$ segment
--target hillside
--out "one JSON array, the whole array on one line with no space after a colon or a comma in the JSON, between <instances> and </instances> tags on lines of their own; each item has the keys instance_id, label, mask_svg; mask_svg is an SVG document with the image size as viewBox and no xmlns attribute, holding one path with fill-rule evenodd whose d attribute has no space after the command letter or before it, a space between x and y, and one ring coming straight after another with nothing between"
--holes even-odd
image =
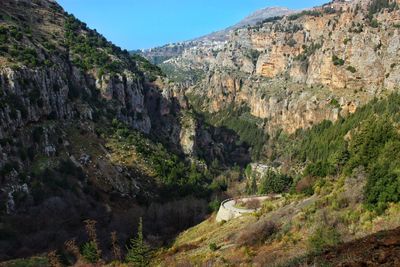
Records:
<instances>
[{"instance_id":1,"label":"hillside","mask_svg":"<svg viewBox=\"0 0 400 267\"><path fill-rule=\"evenodd\" d=\"M212 195L222 193L218 186L211 187L215 177L236 164L243 165L249 161L247 148L236 142L236 135L223 129L199 125L185 98L174 93L174 84L168 81L159 69L140 56L134 56L114 45L84 23L67 13L55 1L45 0L27 1L3 0L0 7L0 196L2 204L0 211L0 260L28 256L56 249L63 250L63 243L74 238L81 245L86 238L84 227L86 219L97 220L100 246L107 247L110 232L117 231L122 245L134 234L140 216L146 222L158 218L158 223L146 225L144 231L154 236L152 243L156 247L166 242L178 232L202 220L209 211L208 203ZM104 256L109 257L110 251L106 250ZM218 162L209 168L214 159Z\"/></svg>"},{"instance_id":2,"label":"hillside","mask_svg":"<svg viewBox=\"0 0 400 267\"><path fill-rule=\"evenodd\" d=\"M335 123L326 121L311 128L289 136L281 136L274 141L276 152L282 161L293 167L286 172L284 167L272 169L260 177L254 170L246 175L257 179L255 194L288 192L283 197L276 200L269 200L259 203L260 209L256 212L228 221L216 222L214 216L194 227L180 234L171 247L158 255L158 262L163 266L179 266L183 264L199 265L205 263L218 266L326 266L332 263L348 265L365 264L372 266L397 266L399 260L395 253L400 247L398 230L386 236L388 245L379 245L385 234L376 232L399 228L400 203L399 205L400 188L398 172L399 140L399 94L389 96L388 100L375 100L361 108L348 117ZM363 246L375 247L366 255L360 256L364 251ZM365 244L357 240L366 236L370 243ZM295 166L307 166L300 172L296 172ZM289 184L289 189L282 187L281 184Z\"/></svg>"},{"instance_id":3,"label":"hillside","mask_svg":"<svg viewBox=\"0 0 400 267\"><path fill-rule=\"evenodd\" d=\"M384 0L334 1L318 7L293 13L283 8L262 10L242 22L253 25L232 30L224 41L194 41L153 50L153 63L141 56L121 49L64 10L54 0L2 0L0 11L0 201L0 266L349 266L395 266L399 265L400 189L400 94L398 88L400 73L400 1ZM217 222L215 213L226 198L235 210L245 208L249 213ZM263 200L243 202L243 196L261 195ZM266 201L265 195L274 197Z\"/></svg>"},{"instance_id":4,"label":"hillside","mask_svg":"<svg viewBox=\"0 0 400 267\"><path fill-rule=\"evenodd\" d=\"M324 250L356 243L355 239L373 234L379 231L398 227L398 204L400 195L397 170L399 153L397 146L399 135L397 80L399 76L397 65L399 47L398 36L399 7L396 1L356 0L352 1L334 1L323 6L279 18L273 18L253 27L239 29L233 32L226 44L201 51L187 52L180 57L160 64L170 78L176 79L179 73L180 87L196 111L204 115L207 123L218 126L222 125L237 132L241 139L254 144L252 151L253 162L258 162L272 170L258 174L245 171L246 180L243 184L239 195L256 193L287 192L283 200L276 203L261 203L262 210L254 215L220 224L216 223L213 217L180 235L168 250L160 254L158 260L163 265L208 263L217 265L298 266L304 261L324 266L319 260L346 263L346 258L323 259ZM265 139L259 138L258 129L265 133ZM378 265L376 258L368 260ZM390 267L395 262L383 262Z\"/></svg>"}]
</instances>

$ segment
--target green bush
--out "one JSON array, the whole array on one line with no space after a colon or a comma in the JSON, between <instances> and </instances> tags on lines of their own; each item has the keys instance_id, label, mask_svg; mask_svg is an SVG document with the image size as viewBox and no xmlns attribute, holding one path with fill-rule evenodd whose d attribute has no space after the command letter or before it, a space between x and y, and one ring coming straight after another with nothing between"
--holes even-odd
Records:
<instances>
[{"instance_id":1,"label":"green bush","mask_svg":"<svg viewBox=\"0 0 400 267\"><path fill-rule=\"evenodd\" d=\"M0 42L1 44L5 44L8 40L8 28L4 27L5 26L0 26Z\"/></svg>"},{"instance_id":2,"label":"green bush","mask_svg":"<svg viewBox=\"0 0 400 267\"><path fill-rule=\"evenodd\" d=\"M109 42L101 35L94 30L90 30L85 24L76 19L73 15L69 15L64 26L65 46L69 48L72 53L72 63L76 66L84 70L89 70L96 69L101 77L104 73L108 73L112 75L116 73L122 73L123 69L128 69L135 73L137 73L140 78L144 77L142 72L144 72L150 81L155 80L157 76L163 76L162 72L159 67L152 64L141 56L135 55L131 57L127 51L120 48ZM51 44L46 44L45 47L50 50L56 48ZM114 57L109 56L113 54Z\"/></svg>"},{"instance_id":3,"label":"green bush","mask_svg":"<svg viewBox=\"0 0 400 267\"><path fill-rule=\"evenodd\" d=\"M292 38L287 41L287 45L291 47L293 47L298 43Z\"/></svg>"},{"instance_id":4,"label":"green bush","mask_svg":"<svg viewBox=\"0 0 400 267\"><path fill-rule=\"evenodd\" d=\"M216 197L214 200L210 202L208 206L210 211L212 212L216 212L218 211L220 207L221 201L219 201Z\"/></svg>"},{"instance_id":5,"label":"green bush","mask_svg":"<svg viewBox=\"0 0 400 267\"><path fill-rule=\"evenodd\" d=\"M262 177L261 183L260 183L258 192L261 194L272 193L281 193L287 191L290 187L292 185L293 179L289 176L270 170L268 170L266 174Z\"/></svg>"},{"instance_id":6,"label":"green bush","mask_svg":"<svg viewBox=\"0 0 400 267\"><path fill-rule=\"evenodd\" d=\"M263 20L261 24L272 22L278 21L282 19L284 17L282 16L274 16L276 17L271 17Z\"/></svg>"},{"instance_id":7,"label":"green bush","mask_svg":"<svg viewBox=\"0 0 400 267\"><path fill-rule=\"evenodd\" d=\"M314 54L316 50L320 49L322 46L322 44L318 43L313 43L309 46L303 46L304 51L293 59L299 61L304 61L308 60L309 57Z\"/></svg>"},{"instance_id":8,"label":"green bush","mask_svg":"<svg viewBox=\"0 0 400 267\"><path fill-rule=\"evenodd\" d=\"M11 27L9 31L10 34L15 40L20 41L21 41L23 37L23 32L22 34L21 29L15 27Z\"/></svg>"},{"instance_id":9,"label":"green bush","mask_svg":"<svg viewBox=\"0 0 400 267\"><path fill-rule=\"evenodd\" d=\"M82 255L87 262L92 263L97 263L100 259L100 255L98 255L97 245L96 245L94 241L91 241L84 244L82 250Z\"/></svg>"},{"instance_id":10,"label":"green bush","mask_svg":"<svg viewBox=\"0 0 400 267\"><path fill-rule=\"evenodd\" d=\"M345 62L343 59L339 58L335 55L332 56L332 61L335 66L343 66Z\"/></svg>"},{"instance_id":11,"label":"green bush","mask_svg":"<svg viewBox=\"0 0 400 267\"><path fill-rule=\"evenodd\" d=\"M346 69L352 73L353 73L357 72L356 68L352 66L348 66Z\"/></svg>"},{"instance_id":12,"label":"green bush","mask_svg":"<svg viewBox=\"0 0 400 267\"><path fill-rule=\"evenodd\" d=\"M308 16L319 17L323 15L320 11L314 10L306 10L299 13L293 14L288 16L288 20L292 21L295 20L296 20L304 16Z\"/></svg>"},{"instance_id":13,"label":"green bush","mask_svg":"<svg viewBox=\"0 0 400 267\"><path fill-rule=\"evenodd\" d=\"M374 163L381 153L386 144L391 140L397 139L398 135L395 130L392 124L388 118L383 117L379 119L373 118L368 119L363 123L358 131L354 136L349 144L348 149L350 153L350 158L346 165L346 170L351 170L355 167L359 166L363 166L368 168L370 164Z\"/></svg>"},{"instance_id":14,"label":"green bush","mask_svg":"<svg viewBox=\"0 0 400 267\"><path fill-rule=\"evenodd\" d=\"M327 8L323 8L325 9L323 10L325 14L333 14L337 13L336 9L335 9L331 7L325 7Z\"/></svg>"},{"instance_id":15,"label":"green bush","mask_svg":"<svg viewBox=\"0 0 400 267\"><path fill-rule=\"evenodd\" d=\"M137 54L132 54L131 57L138 65L140 69L144 72L151 73L154 75L163 76L165 76L160 68L156 65L151 64L147 59Z\"/></svg>"},{"instance_id":16,"label":"green bush","mask_svg":"<svg viewBox=\"0 0 400 267\"><path fill-rule=\"evenodd\" d=\"M379 24L377 20L376 19L372 19L370 22L370 26L374 28L378 28L379 26Z\"/></svg>"},{"instance_id":17,"label":"green bush","mask_svg":"<svg viewBox=\"0 0 400 267\"><path fill-rule=\"evenodd\" d=\"M217 243L210 243L209 246L210 250L212 251L216 251L220 248L215 244Z\"/></svg>"},{"instance_id":18,"label":"green bush","mask_svg":"<svg viewBox=\"0 0 400 267\"><path fill-rule=\"evenodd\" d=\"M260 55L260 52L259 51L255 49L252 49L248 51L247 50L248 54L247 56L252 60L253 64L256 64Z\"/></svg>"},{"instance_id":19,"label":"green bush","mask_svg":"<svg viewBox=\"0 0 400 267\"><path fill-rule=\"evenodd\" d=\"M340 235L337 230L333 227L325 226L319 226L315 231L309 238L308 242L310 250L315 253L320 253L324 251L327 247L330 247L338 245L341 241Z\"/></svg>"},{"instance_id":20,"label":"green bush","mask_svg":"<svg viewBox=\"0 0 400 267\"><path fill-rule=\"evenodd\" d=\"M330 105L336 108L340 108L341 107L339 102L336 98L332 98L330 102Z\"/></svg>"},{"instance_id":21,"label":"green bush","mask_svg":"<svg viewBox=\"0 0 400 267\"><path fill-rule=\"evenodd\" d=\"M326 161L318 161L314 163L309 163L306 168L304 172L304 175L307 175L315 177L326 177L326 176L335 174L335 169L333 165Z\"/></svg>"}]
</instances>

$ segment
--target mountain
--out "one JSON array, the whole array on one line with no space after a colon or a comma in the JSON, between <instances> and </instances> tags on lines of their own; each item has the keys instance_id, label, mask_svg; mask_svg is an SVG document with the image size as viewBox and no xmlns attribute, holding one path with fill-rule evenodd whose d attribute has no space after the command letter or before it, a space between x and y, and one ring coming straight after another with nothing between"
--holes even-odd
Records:
<instances>
[{"instance_id":1,"label":"mountain","mask_svg":"<svg viewBox=\"0 0 400 267\"><path fill-rule=\"evenodd\" d=\"M174 91L176 86L165 78L160 69L138 55L134 56L114 45L97 32L62 9L55 1L45 0L26 1L3 0L0 7L0 196L2 202L0 213L0 260L28 256L63 248L63 243L74 238L78 244L87 238L84 229L86 219L97 221L99 246L107 246L110 233L117 230L121 244L132 237L140 216L146 222L158 219L153 225L146 224L144 231L154 236L153 243L157 246L166 242L178 232L202 220L208 211L208 202L212 195L222 193L218 186L209 188L214 178L234 165L242 166L250 161L248 146L239 142L236 134L228 130L202 124L190 108L186 98Z\"/></svg>"},{"instance_id":2,"label":"mountain","mask_svg":"<svg viewBox=\"0 0 400 267\"><path fill-rule=\"evenodd\" d=\"M208 42L212 42L214 41L218 42L222 42L226 41L229 37L229 33L230 31L249 26L254 26L258 23L260 23L264 20L269 18L283 16L291 14L297 12L294 10L292 10L285 7L266 7L268 8L261 9L246 17L238 23L223 30L212 33L193 40L193 41Z\"/></svg>"},{"instance_id":3,"label":"mountain","mask_svg":"<svg viewBox=\"0 0 400 267\"><path fill-rule=\"evenodd\" d=\"M245 18L241 21L233 26L227 28L223 30L212 33L195 39L184 42L164 45L164 46L153 48L142 51L137 51L134 53L139 53L155 64L158 64L175 57L179 57L181 55L187 50L213 46L223 42L227 41L230 31L238 29L247 26L253 26L259 23L268 18L286 15L293 13L294 11L287 8L281 7L269 7L264 9L259 10Z\"/></svg>"},{"instance_id":4,"label":"mountain","mask_svg":"<svg viewBox=\"0 0 400 267\"><path fill-rule=\"evenodd\" d=\"M385 13L379 11L384 9L368 7L370 1L335 1L323 6L284 17L271 19L262 24L247 28L241 28L231 33L228 41L224 44L213 45L185 51L181 56L169 60L159 65L168 76L178 82L185 81L182 87L196 98L201 99L204 110L214 113L230 107L245 104L249 107L251 114L267 121L266 126L269 133L278 127L290 133L302 128L306 128L325 119L334 121L353 112L359 107L375 97L388 94L396 90L399 73L397 67L397 34L395 9Z\"/></svg>"},{"instance_id":5,"label":"mountain","mask_svg":"<svg viewBox=\"0 0 400 267\"><path fill-rule=\"evenodd\" d=\"M238 133L241 138L252 144L253 162L245 171L240 195L290 192L277 200L260 201L257 212L227 221L217 221L215 216L180 234L170 249L157 258L161 265L194 264L276 266L323 266L331 263L347 265L364 264L390 266L398 264L398 257L379 257L380 253L388 255L399 248L399 242L395 240L387 251L379 243L380 230L399 228L397 217L400 197L397 169L400 163L396 159L399 154L398 113L399 93L397 83L400 76L397 59L400 47L398 26L399 8L397 1L356 0L352 1L334 1L324 5L279 18L272 18L261 24L232 31L226 43L184 51L182 55L159 64L168 77L178 82L194 110L203 115L209 124L228 127ZM340 247L349 248L360 240L375 240L376 248L368 255L352 259L360 247L341 252ZM267 134L267 138L258 142L256 131L250 130L249 125L254 125ZM235 208L246 207L245 203L238 202Z\"/></svg>"},{"instance_id":6,"label":"mountain","mask_svg":"<svg viewBox=\"0 0 400 267\"><path fill-rule=\"evenodd\" d=\"M399 92L400 10L398 1L382 0L334 1L321 6L280 17L270 17L255 25L231 30L225 42L204 42L193 46L187 43L177 48L173 45L158 55L160 64L154 65L142 56L120 49L50 0L3 0L0 9L0 204L0 254L1 266L101 266L105 265L174 266L398 266L400 202L400 96Z\"/></svg>"}]
</instances>

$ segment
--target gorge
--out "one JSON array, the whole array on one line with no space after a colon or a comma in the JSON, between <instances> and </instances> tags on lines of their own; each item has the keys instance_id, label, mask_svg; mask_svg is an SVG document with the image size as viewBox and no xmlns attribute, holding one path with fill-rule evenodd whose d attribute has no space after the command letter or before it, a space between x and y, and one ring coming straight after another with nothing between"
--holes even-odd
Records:
<instances>
[{"instance_id":1,"label":"gorge","mask_svg":"<svg viewBox=\"0 0 400 267\"><path fill-rule=\"evenodd\" d=\"M400 172L400 96L398 90L400 75L400 13L398 0L336 0L311 9L266 8L255 13L230 28L189 41L140 51L123 50L67 12L54 0L1 0L0 8L0 266L400 266ZM251 212L230 220L216 218L222 200L249 196L279 195L243 204Z\"/></svg>"}]
</instances>

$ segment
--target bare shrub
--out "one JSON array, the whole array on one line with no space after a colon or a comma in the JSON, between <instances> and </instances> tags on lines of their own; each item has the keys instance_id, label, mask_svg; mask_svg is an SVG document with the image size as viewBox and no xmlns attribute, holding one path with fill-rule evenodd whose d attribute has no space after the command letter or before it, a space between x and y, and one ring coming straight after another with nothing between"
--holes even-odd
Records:
<instances>
[{"instance_id":1,"label":"bare shrub","mask_svg":"<svg viewBox=\"0 0 400 267\"><path fill-rule=\"evenodd\" d=\"M89 240L92 241L98 245L97 235L96 228L96 223L98 223L94 220L85 220L85 228L87 233L89 237Z\"/></svg>"},{"instance_id":2,"label":"bare shrub","mask_svg":"<svg viewBox=\"0 0 400 267\"><path fill-rule=\"evenodd\" d=\"M115 231L111 233L112 251L115 260L116 260L120 261L122 258L121 249L118 241L117 232Z\"/></svg>"},{"instance_id":3,"label":"bare shrub","mask_svg":"<svg viewBox=\"0 0 400 267\"><path fill-rule=\"evenodd\" d=\"M94 220L89 220L89 219L84 221L85 223L86 232L87 232L89 238L89 242L84 244L83 253L84 256L88 261L93 263L99 261L101 257L101 251L99 247L99 244L97 236L96 227L96 223L98 223Z\"/></svg>"},{"instance_id":4,"label":"bare shrub","mask_svg":"<svg viewBox=\"0 0 400 267\"><path fill-rule=\"evenodd\" d=\"M314 193L312 188L316 180L316 178L309 176L305 176L301 180L300 179L296 185L296 192L300 193L304 193L308 195L312 195Z\"/></svg>"},{"instance_id":5,"label":"bare shrub","mask_svg":"<svg viewBox=\"0 0 400 267\"><path fill-rule=\"evenodd\" d=\"M76 259L78 262L81 258L81 254L77 245L76 246L76 241L74 239L65 242L65 247L66 251L73 255Z\"/></svg>"},{"instance_id":6,"label":"bare shrub","mask_svg":"<svg viewBox=\"0 0 400 267\"><path fill-rule=\"evenodd\" d=\"M188 251L193 250L199 248L199 246L195 244L191 243L193 244L183 244L179 246L175 247L174 247L166 254L171 255Z\"/></svg>"},{"instance_id":7,"label":"bare shrub","mask_svg":"<svg viewBox=\"0 0 400 267\"><path fill-rule=\"evenodd\" d=\"M63 265L60 262L59 257L60 256L58 256L56 251L52 251L48 253L48 257L50 266L53 267L60 267Z\"/></svg>"},{"instance_id":8,"label":"bare shrub","mask_svg":"<svg viewBox=\"0 0 400 267\"><path fill-rule=\"evenodd\" d=\"M261 204L260 206L260 201L257 199L252 199L250 200L245 202L245 207L249 209L256 209L260 208Z\"/></svg>"},{"instance_id":9,"label":"bare shrub","mask_svg":"<svg viewBox=\"0 0 400 267\"><path fill-rule=\"evenodd\" d=\"M263 242L277 232L279 228L278 227L274 222L265 220L262 220L257 222L250 227L247 228L240 232L236 241L238 243L241 245L254 245L259 244Z\"/></svg>"}]
</instances>

